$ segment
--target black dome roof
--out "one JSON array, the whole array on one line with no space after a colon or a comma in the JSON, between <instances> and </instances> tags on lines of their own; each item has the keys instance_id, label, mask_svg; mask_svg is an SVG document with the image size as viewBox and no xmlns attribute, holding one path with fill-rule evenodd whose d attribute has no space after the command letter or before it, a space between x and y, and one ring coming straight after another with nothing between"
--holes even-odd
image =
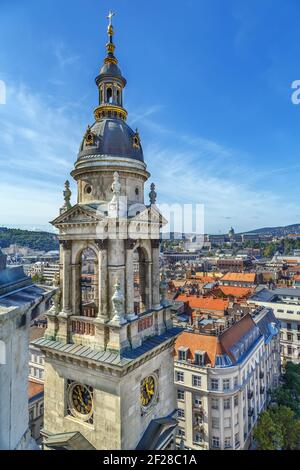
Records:
<instances>
[{"instance_id":1,"label":"black dome roof","mask_svg":"<svg viewBox=\"0 0 300 470\"><path fill-rule=\"evenodd\" d=\"M107 155L128 158L130 158L144 162L142 146L134 146L134 142L135 132L121 119L105 118L94 123L90 130L95 135L93 145L87 145L85 138L81 145L78 157L78 159L83 156L90 155Z\"/></svg>"}]
</instances>

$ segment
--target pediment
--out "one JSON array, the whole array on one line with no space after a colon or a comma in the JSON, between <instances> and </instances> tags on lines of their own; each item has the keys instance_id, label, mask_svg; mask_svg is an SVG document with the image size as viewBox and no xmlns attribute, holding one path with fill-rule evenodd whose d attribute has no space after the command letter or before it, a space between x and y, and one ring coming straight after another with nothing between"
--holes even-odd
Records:
<instances>
[{"instance_id":1,"label":"pediment","mask_svg":"<svg viewBox=\"0 0 300 470\"><path fill-rule=\"evenodd\" d=\"M50 223L56 227L65 224L94 224L102 221L105 217L103 213L89 206L77 204L71 208L62 214L61 214L55 219Z\"/></svg>"},{"instance_id":2,"label":"pediment","mask_svg":"<svg viewBox=\"0 0 300 470\"><path fill-rule=\"evenodd\" d=\"M153 205L150 206L146 208L145 209L145 210L136 215L132 220L134 221L141 222L145 222L158 223L162 226L166 225L168 223L166 219L163 216L157 207Z\"/></svg>"}]
</instances>

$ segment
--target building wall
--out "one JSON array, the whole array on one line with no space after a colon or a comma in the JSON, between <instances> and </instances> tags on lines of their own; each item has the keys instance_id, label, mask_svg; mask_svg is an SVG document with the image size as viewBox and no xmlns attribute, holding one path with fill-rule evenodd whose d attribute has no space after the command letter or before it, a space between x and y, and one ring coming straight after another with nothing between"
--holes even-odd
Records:
<instances>
[{"instance_id":1,"label":"building wall","mask_svg":"<svg viewBox=\"0 0 300 470\"><path fill-rule=\"evenodd\" d=\"M28 369L28 330L26 321L29 309L24 306L17 308L5 309L0 307L0 339L5 345L5 364L0 364L0 397L2 405L0 408L0 449L16 449L21 443L28 430L28 402L27 391ZM18 327L18 324L23 325Z\"/></svg>"},{"instance_id":2,"label":"building wall","mask_svg":"<svg viewBox=\"0 0 300 470\"><path fill-rule=\"evenodd\" d=\"M152 419L164 417L176 410L175 390L173 386L173 349L171 347L149 360L142 363L140 367L131 371L123 377L98 370L83 368L77 365L47 358L45 364L45 410L44 425L47 432L56 434L60 433L80 431L83 435L96 449L103 450L134 449L137 445ZM68 379L94 387L94 425L87 424L76 418L67 416L67 400L66 385ZM146 414L142 414L140 402L140 387L142 379L152 373L157 373L159 394L157 404Z\"/></svg>"},{"instance_id":3,"label":"building wall","mask_svg":"<svg viewBox=\"0 0 300 470\"><path fill-rule=\"evenodd\" d=\"M179 422L177 438L177 447L183 437L186 449L204 450L215 449L247 449L251 442L251 433L261 412L267 404L268 395L267 391L277 384L279 375L279 336L272 339L267 345L261 337L252 352L238 365L233 367L220 368L212 368L202 367L192 364L175 361L175 383L178 395L178 390L184 391L184 399L177 401L178 410L184 410L185 418L179 418ZM193 376L201 377L201 387L196 387L193 383ZM184 382L179 382L176 378L177 372L184 372ZM219 388L215 391L212 380L217 380ZM248 415L253 408L253 417ZM197 443L197 435L202 438ZM197 404L197 399L201 401L201 405ZM263 373L263 377L259 374Z\"/></svg>"},{"instance_id":4,"label":"building wall","mask_svg":"<svg viewBox=\"0 0 300 470\"><path fill-rule=\"evenodd\" d=\"M275 316L280 320L281 326L280 345L281 343L281 356L282 360L288 360L297 364L300 363L300 305L293 303L281 303L269 302L255 301L255 304L265 306L273 309Z\"/></svg>"}]
</instances>

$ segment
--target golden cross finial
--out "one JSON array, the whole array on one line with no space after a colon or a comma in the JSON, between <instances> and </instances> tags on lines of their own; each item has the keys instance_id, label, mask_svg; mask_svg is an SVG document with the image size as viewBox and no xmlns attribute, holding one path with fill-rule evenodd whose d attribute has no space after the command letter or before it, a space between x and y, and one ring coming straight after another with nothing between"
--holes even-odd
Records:
<instances>
[{"instance_id":1,"label":"golden cross finial","mask_svg":"<svg viewBox=\"0 0 300 470\"><path fill-rule=\"evenodd\" d=\"M112 19L114 15L115 17L115 13L111 11L109 11L109 13L107 17L107 18L109 21L109 26L112 26Z\"/></svg>"}]
</instances>

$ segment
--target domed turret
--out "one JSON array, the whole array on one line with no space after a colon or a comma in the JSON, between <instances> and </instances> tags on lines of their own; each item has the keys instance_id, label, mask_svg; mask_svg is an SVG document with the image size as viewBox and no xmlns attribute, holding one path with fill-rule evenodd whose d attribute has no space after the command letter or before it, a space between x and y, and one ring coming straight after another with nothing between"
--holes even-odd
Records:
<instances>
[{"instance_id":1,"label":"domed turret","mask_svg":"<svg viewBox=\"0 0 300 470\"><path fill-rule=\"evenodd\" d=\"M95 122L92 126L88 126L81 143L75 168L71 174L78 183L78 202L83 203L106 201L111 197L110 189L112 177L115 171L119 171L121 180L123 176L122 169L130 179L130 184L124 184L128 200L132 202L143 202L143 186L149 175L146 169L140 137L138 132L131 129L126 122L127 112L123 105L123 90L126 85L126 81L122 74L115 56L115 46L113 42L114 31L112 21L114 15L111 11L108 16L109 21L108 30L108 41L106 45L107 53L99 74L96 78L96 82L99 92L99 104L94 111Z\"/></svg>"}]
</instances>

